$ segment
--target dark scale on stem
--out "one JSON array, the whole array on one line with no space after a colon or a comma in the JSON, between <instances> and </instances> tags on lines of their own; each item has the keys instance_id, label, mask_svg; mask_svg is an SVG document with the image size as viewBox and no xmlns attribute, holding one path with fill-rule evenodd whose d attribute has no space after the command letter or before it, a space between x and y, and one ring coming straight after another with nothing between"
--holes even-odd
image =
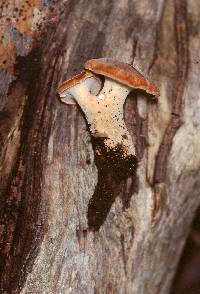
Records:
<instances>
[{"instance_id":1,"label":"dark scale on stem","mask_svg":"<svg viewBox=\"0 0 200 294\"><path fill-rule=\"evenodd\" d=\"M125 155L123 145L119 144L113 149L108 148L105 143L106 143L106 138L94 138L93 136L92 140L95 156L95 163L97 167L98 171L98 182L93 195L89 203L88 212L88 223L89 229L94 231L98 231L101 226L104 222L116 197L119 194L115 191L120 191L122 181L135 173L136 167L136 157L133 155Z\"/></svg>"}]
</instances>

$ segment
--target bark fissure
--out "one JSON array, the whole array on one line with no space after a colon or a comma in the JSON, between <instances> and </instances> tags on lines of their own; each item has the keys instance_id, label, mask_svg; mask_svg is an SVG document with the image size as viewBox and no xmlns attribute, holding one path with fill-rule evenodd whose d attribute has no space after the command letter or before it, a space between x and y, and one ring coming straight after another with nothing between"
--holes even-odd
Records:
<instances>
[{"instance_id":1,"label":"bark fissure","mask_svg":"<svg viewBox=\"0 0 200 294\"><path fill-rule=\"evenodd\" d=\"M154 184L159 183L165 182L167 163L169 153L172 146L173 139L177 131L182 124L182 118L183 100L182 102L183 93L187 77L189 62L188 38L187 17L187 1L177 0L173 3L175 3L175 14L174 19L176 42L176 51L177 67L176 82L172 96L172 108L171 119L167 127L160 146L156 159L155 167L154 172Z\"/></svg>"},{"instance_id":2,"label":"bark fissure","mask_svg":"<svg viewBox=\"0 0 200 294\"><path fill-rule=\"evenodd\" d=\"M36 97L38 93L38 86L39 84L38 77L40 70L40 64L41 52L36 51L38 49L34 49L27 57L20 57L17 66L21 69L18 74L18 78L27 89L27 95L28 97L21 120L21 124L20 129L21 133L20 146L15 167L12 172L12 176L5 191L1 196L5 201L4 208L1 215L1 221L3 228L1 239L1 265L4 270L0 270L1 276L1 290L10 292L15 291L16 287L21 287L25 278L24 274L26 266L28 262L26 256L29 256L31 248L35 240L39 241L41 234L41 229L33 224L38 220L40 191L41 164L38 156L34 152L35 146L30 148L28 144L30 137L30 131L33 126L36 109ZM32 196L35 201L32 203ZM37 144L33 141L33 145ZM34 164L30 165L32 161ZM19 270L23 268L23 271Z\"/></svg>"}]
</instances>

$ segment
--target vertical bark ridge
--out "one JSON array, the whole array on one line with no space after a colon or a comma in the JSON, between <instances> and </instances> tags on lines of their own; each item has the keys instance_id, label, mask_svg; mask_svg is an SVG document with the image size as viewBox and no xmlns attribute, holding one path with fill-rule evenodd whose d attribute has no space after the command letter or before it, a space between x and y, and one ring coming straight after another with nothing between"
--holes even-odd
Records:
<instances>
[{"instance_id":1,"label":"vertical bark ridge","mask_svg":"<svg viewBox=\"0 0 200 294\"><path fill-rule=\"evenodd\" d=\"M165 181L166 172L168 155L172 146L172 142L175 135L177 131L180 127L182 123L182 119L183 101L182 102L183 93L187 77L189 62L188 37L187 11L187 0L175 0L175 9L174 24L175 28L176 50L177 69L176 78L176 83L172 97L172 108L171 119L167 127L160 146L156 159L154 174L154 183L161 183Z\"/></svg>"}]
</instances>

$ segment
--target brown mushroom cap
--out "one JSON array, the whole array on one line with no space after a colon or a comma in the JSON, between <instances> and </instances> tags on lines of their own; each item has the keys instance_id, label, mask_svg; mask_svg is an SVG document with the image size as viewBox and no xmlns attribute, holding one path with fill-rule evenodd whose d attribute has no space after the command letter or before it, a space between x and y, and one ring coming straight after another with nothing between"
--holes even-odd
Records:
<instances>
[{"instance_id":1,"label":"brown mushroom cap","mask_svg":"<svg viewBox=\"0 0 200 294\"><path fill-rule=\"evenodd\" d=\"M90 77L94 77L94 75L90 72L81 72L81 73L66 81L59 86L57 90L59 95L60 95L66 90L72 87Z\"/></svg>"},{"instance_id":2,"label":"brown mushroom cap","mask_svg":"<svg viewBox=\"0 0 200 294\"><path fill-rule=\"evenodd\" d=\"M146 78L132 66L126 63L117 61L109 58L102 58L98 59L94 59L87 61L84 65L85 69L93 72L97 74L103 75L117 81L130 87L131 88L141 89L154 96L159 96L159 90L154 83L149 80Z\"/></svg>"}]
</instances>

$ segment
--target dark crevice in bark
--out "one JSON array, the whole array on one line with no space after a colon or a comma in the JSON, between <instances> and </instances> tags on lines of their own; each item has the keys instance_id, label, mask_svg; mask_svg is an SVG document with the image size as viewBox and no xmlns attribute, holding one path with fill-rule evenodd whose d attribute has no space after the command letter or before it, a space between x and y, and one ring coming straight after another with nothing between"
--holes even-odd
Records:
<instances>
[{"instance_id":1,"label":"dark crevice in bark","mask_svg":"<svg viewBox=\"0 0 200 294\"><path fill-rule=\"evenodd\" d=\"M124 266L125 277L127 274L127 260L125 252L126 252L125 247L125 238L123 232L120 236L120 240L122 251L122 258Z\"/></svg>"},{"instance_id":2,"label":"dark crevice in bark","mask_svg":"<svg viewBox=\"0 0 200 294\"><path fill-rule=\"evenodd\" d=\"M37 103L36 98L38 91L40 67L41 56L41 52L38 48L34 48L27 57L19 57L17 65L18 74L18 78L27 90L26 94L28 98L23 111L23 115L21 121L21 130L20 147L16 163L14 167L9 181L5 190L1 196L3 203L1 207L1 224L2 228L1 241L1 268L0 272L1 290L10 293L14 293L17 288L21 285L24 279L24 273L28 259L26 258L30 253L30 249L36 238L38 243L41 236L41 230L42 226L37 225L39 212L40 194L41 196L40 185L42 165L40 159L40 146L37 142L37 139L33 141L33 137L30 139L30 132L33 127ZM37 155L34 153L33 145L37 145ZM28 142L33 142L30 148Z\"/></svg>"},{"instance_id":3,"label":"dark crevice in bark","mask_svg":"<svg viewBox=\"0 0 200 294\"><path fill-rule=\"evenodd\" d=\"M121 185L122 189L121 187L120 197L123 205L123 210L125 210L129 208L130 204L131 198L133 195L133 194L138 192L139 185L138 180L138 178L136 172L133 175L127 179L123 180Z\"/></svg>"},{"instance_id":4,"label":"dark crevice in bark","mask_svg":"<svg viewBox=\"0 0 200 294\"><path fill-rule=\"evenodd\" d=\"M183 93L187 77L189 62L188 39L187 16L187 0L175 0L175 17L174 15L175 24L174 22L175 27L177 62L177 66L176 83L173 94L172 111L171 119L167 127L160 146L156 159L155 169L154 176L154 184L164 182L165 180L167 164L167 160L171 149L173 139L177 131L182 124L182 117Z\"/></svg>"},{"instance_id":5,"label":"dark crevice in bark","mask_svg":"<svg viewBox=\"0 0 200 294\"><path fill-rule=\"evenodd\" d=\"M132 55L132 59L130 63L130 65L133 65L136 54L137 47L138 43L138 39L136 38L134 38L133 43Z\"/></svg>"}]
</instances>

